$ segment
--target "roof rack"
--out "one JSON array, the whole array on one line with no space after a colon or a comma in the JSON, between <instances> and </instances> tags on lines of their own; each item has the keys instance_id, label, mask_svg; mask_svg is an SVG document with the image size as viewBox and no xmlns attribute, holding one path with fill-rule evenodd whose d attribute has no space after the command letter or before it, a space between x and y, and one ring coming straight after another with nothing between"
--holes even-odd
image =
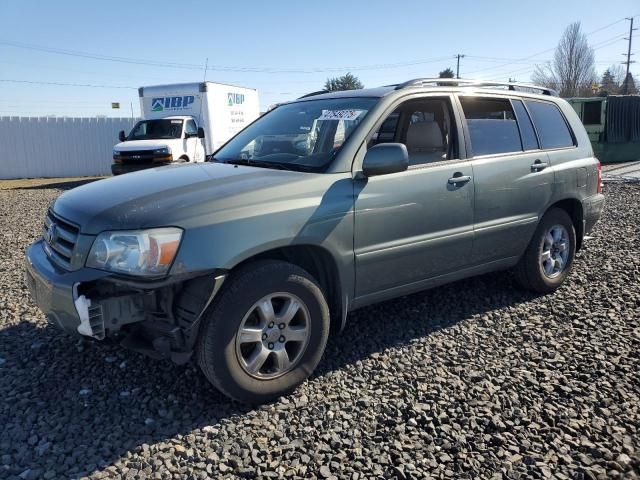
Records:
<instances>
[{"instance_id":1,"label":"roof rack","mask_svg":"<svg viewBox=\"0 0 640 480\"><path fill-rule=\"evenodd\" d=\"M322 94L329 93L329 91L327 90L319 90L321 91L316 91L309 93L306 94L299 97L298 98L298 99L302 99L308 97Z\"/></svg>"},{"instance_id":2,"label":"roof rack","mask_svg":"<svg viewBox=\"0 0 640 480\"><path fill-rule=\"evenodd\" d=\"M452 86L489 87L506 87L510 90L515 91L519 89L532 90L538 91L545 95L558 96L558 91L549 88L525 83L502 82L478 80L443 78L417 78L395 85L395 89L397 90L409 87L418 87L434 85L439 86L451 85Z\"/></svg>"}]
</instances>

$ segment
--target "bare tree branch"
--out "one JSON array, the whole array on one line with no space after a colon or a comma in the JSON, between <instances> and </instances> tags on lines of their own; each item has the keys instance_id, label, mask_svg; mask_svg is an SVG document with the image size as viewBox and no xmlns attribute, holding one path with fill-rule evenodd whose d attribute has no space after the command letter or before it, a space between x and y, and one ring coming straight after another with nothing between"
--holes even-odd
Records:
<instances>
[{"instance_id":1,"label":"bare tree branch","mask_svg":"<svg viewBox=\"0 0 640 480\"><path fill-rule=\"evenodd\" d=\"M537 65L532 77L533 82L541 85L559 90L561 96L566 97L591 94L591 85L596 82L595 59L594 51L588 44L586 36L581 30L580 22L575 22L568 26L565 30L555 51L553 60L543 65Z\"/></svg>"}]
</instances>

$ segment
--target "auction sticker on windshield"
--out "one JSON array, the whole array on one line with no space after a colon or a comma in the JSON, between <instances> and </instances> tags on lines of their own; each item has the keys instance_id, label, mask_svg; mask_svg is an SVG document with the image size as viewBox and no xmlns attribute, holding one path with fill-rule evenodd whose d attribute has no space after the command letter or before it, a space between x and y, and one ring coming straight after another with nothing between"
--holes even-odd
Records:
<instances>
[{"instance_id":1,"label":"auction sticker on windshield","mask_svg":"<svg viewBox=\"0 0 640 480\"><path fill-rule=\"evenodd\" d=\"M358 118L362 114L364 110L349 109L347 110L322 110L322 115L317 120L354 120Z\"/></svg>"}]
</instances>

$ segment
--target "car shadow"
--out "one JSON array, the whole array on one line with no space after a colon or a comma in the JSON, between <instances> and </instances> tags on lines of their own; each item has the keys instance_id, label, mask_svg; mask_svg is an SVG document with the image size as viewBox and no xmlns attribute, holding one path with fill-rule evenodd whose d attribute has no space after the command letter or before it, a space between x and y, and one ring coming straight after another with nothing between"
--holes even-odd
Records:
<instances>
[{"instance_id":1,"label":"car shadow","mask_svg":"<svg viewBox=\"0 0 640 480\"><path fill-rule=\"evenodd\" d=\"M90 183L104 179L102 178L88 178L86 179L78 179L44 183L40 184L20 186L20 185L8 188L7 190L54 190L68 190Z\"/></svg>"},{"instance_id":2,"label":"car shadow","mask_svg":"<svg viewBox=\"0 0 640 480\"><path fill-rule=\"evenodd\" d=\"M0 330L0 420L4 433L0 441L0 449L4 454L2 463L10 465L10 473L16 475L27 469L43 473L52 469L58 475L78 477L103 469L132 451L139 451L169 440L178 443L195 430L206 428L215 443L215 427L225 420L249 415L253 408L230 401L210 385L193 362L185 366L152 360L111 343L82 341L64 334L56 327L27 321ZM507 305L533 299L534 295L514 289L509 274L489 274L363 308L350 314L345 331L331 339L321 363L312 378L317 379L378 352L414 341L471 318Z\"/></svg>"}]
</instances>

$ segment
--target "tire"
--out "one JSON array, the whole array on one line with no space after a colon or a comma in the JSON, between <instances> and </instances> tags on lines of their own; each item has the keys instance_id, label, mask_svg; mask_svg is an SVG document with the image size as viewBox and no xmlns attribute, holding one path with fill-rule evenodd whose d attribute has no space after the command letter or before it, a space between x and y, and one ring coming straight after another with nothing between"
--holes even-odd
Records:
<instances>
[{"instance_id":1,"label":"tire","mask_svg":"<svg viewBox=\"0 0 640 480\"><path fill-rule=\"evenodd\" d=\"M315 279L304 270L286 262L266 260L250 264L231 275L225 283L218 297L206 313L200 330L196 354L198 363L207 379L219 390L232 399L249 404L259 404L273 400L293 390L312 373L320 361L328 339L330 324L329 308L322 292ZM284 328L279 320L287 318L285 310L289 307L294 310L297 301L300 308ZM275 317L274 326L270 328L264 312L270 309L263 307L270 304ZM251 362L255 358L262 358L265 351L267 356L260 369L254 370L259 361ZM243 333L253 333L247 343L243 343L244 335L240 336L241 326ZM288 368L281 368L280 360L284 363L287 359L292 363ZM277 336L291 331L291 336L283 342L284 335ZM306 340L291 340L296 336L305 336ZM258 330L258 340L252 338ZM282 357L283 348L288 352Z\"/></svg>"},{"instance_id":2,"label":"tire","mask_svg":"<svg viewBox=\"0 0 640 480\"><path fill-rule=\"evenodd\" d=\"M182 156L176 160L175 163L185 163L189 162L189 158L185 156Z\"/></svg>"},{"instance_id":3,"label":"tire","mask_svg":"<svg viewBox=\"0 0 640 480\"><path fill-rule=\"evenodd\" d=\"M572 269L576 248L576 235L573 223L566 211L558 208L553 208L544 215L539 223L533 236L524 254L515 269L515 278L523 288L540 293L551 293L561 286ZM568 251L566 257L562 262L562 268L559 268L560 263L555 263L554 257L545 256L548 260L543 261L543 252L555 252L555 257L561 262L564 250L560 252L548 247L549 243L548 233L552 234L552 238L564 238L564 234L553 236L559 232L562 234L562 228L566 234L565 242L557 241L553 245L560 245L564 243ZM554 270L549 272L544 270Z\"/></svg>"}]
</instances>

